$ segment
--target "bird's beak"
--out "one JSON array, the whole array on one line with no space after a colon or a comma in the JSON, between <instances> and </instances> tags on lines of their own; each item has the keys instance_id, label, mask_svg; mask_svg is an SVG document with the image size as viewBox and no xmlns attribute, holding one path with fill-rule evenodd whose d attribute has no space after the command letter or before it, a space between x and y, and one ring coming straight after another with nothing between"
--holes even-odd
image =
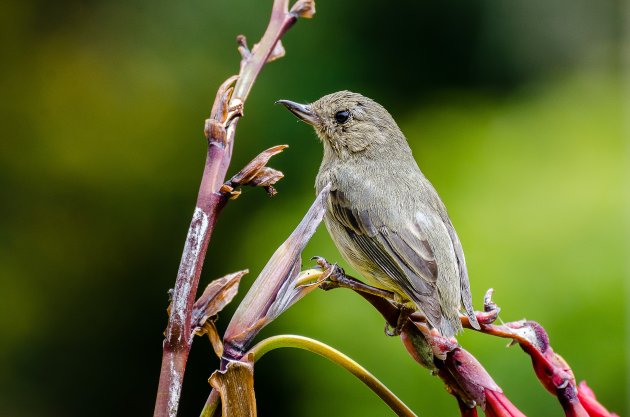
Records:
<instances>
[{"instance_id":1,"label":"bird's beak","mask_svg":"<svg viewBox=\"0 0 630 417\"><path fill-rule=\"evenodd\" d=\"M314 113L309 105L305 105L297 103L287 100L279 100L274 103L283 105L296 116L303 121L313 126L319 124L319 117Z\"/></svg>"}]
</instances>

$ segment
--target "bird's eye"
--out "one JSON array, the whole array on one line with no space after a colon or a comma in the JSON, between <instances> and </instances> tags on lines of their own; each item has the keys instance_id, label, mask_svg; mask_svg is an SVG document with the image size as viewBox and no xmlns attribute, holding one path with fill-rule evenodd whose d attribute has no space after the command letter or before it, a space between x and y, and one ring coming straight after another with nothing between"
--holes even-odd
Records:
<instances>
[{"instance_id":1,"label":"bird's eye","mask_svg":"<svg viewBox=\"0 0 630 417\"><path fill-rule=\"evenodd\" d=\"M350 112L347 110L341 110L343 111L339 111L334 115L335 119L338 123L343 124L347 122L349 120L350 116Z\"/></svg>"}]
</instances>

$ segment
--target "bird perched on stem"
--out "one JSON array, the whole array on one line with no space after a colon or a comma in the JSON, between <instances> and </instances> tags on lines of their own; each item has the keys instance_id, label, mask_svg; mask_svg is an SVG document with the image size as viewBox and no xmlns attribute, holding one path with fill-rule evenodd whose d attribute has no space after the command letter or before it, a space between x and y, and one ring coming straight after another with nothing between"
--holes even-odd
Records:
<instances>
[{"instance_id":1,"label":"bird perched on stem","mask_svg":"<svg viewBox=\"0 0 630 417\"><path fill-rule=\"evenodd\" d=\"M313 126L324 147L323 159L316 180L317 193L328 183L332 184L324 222L333 240L346 261L373 285L393 292L405 303L413 303L426 317L428 322L445 337L451 337L462 329L459 314L462 304L473 326L479 327L472 306L470 287L462 246L443 203L432 185L422 173L413 157L405 137L387 110L373 100L356 93L341 91L323 97L308 105L282 100L278 101L300 119Z\"/></svg>"}]
</instances>

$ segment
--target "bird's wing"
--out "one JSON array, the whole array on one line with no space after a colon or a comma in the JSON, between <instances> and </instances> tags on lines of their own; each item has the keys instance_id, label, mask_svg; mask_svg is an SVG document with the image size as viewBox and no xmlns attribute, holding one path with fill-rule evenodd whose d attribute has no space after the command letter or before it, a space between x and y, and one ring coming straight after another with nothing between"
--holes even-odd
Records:
<instances>
[{"instance_id":1,"label":"bird's wing","mask_svg":"<svg viewBox=\"0 0 630 417\"><path fill-rule=\"evenodd\" d=\"M417 303L429 320L434 326L440 323L442 314L436 292L437 288L438 267L434 254L428 242L429 233L426 222L419 221L415 218L410 219L394 230L391 226L387 226L378 210L362 210L354 207L343 192L337 190L331 192L329 197L330 215L345 228L349 236L362 251L386 273L411 299Z\"/></svg>"},{"instance_id":2,"label":"bird's wing","mask_svg":"<svg viewBox=\"0 0 630 417\"><path fill-rule=\"evenodd\" d=\"M451 239L457 259L459 271L461 292L461 300L467 315L472 326L476 329L480 329L480 326L477 320L472 303L472 297L468 275L462 246L457 234L450 220L445 223Z\"/></svg>"}]
</instances>

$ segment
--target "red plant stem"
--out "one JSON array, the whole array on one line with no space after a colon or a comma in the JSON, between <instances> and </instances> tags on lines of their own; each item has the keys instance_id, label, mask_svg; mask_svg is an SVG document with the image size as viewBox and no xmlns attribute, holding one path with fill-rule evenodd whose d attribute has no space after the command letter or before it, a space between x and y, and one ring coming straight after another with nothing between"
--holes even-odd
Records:
<instances>
[{"instance_id":1,"label":"red plant stem","mask_svg":"<svg viewBox=\"0 0 630 417\"><path fill-rule=\"evenodd\" d=\"M532 321L519 321L505 323L501 325L487 324L481 324L479 332L505 338L509 338L517 342L523 350L530 356L535 373L542 384L549 392L557 397L567 416L574 417L586 417L588 414L578 399L578 391L574 376L568 364L558 355L554 352L550 345L548 335L542 326ZM467 320L463 319L463 326L470 327Z\"/></svg>"},{"instance_id":2,"label":"red plant stem","mask_svg":"<svg viewBox=\"0 0 630 417\"><path fill-rule=\"evenodd\" d=\"M461 398L456 396L457 401L461 416L462 417L478 417L477 408L475 407L471 407L464 402L463 402Z\"/></svg>"},{"instance_id":3,"label":"red plant stem","mask_svg":"<svg viewBox=\"0 0 630 417\"><path fill-rule=\"evenodd\" d=\"M401 331L401 340L413 358L419 363L437 373L447 387L447 391L456 397L460 410L461 415L465 417L472 417L477 415L475 404L482 407L488 416L503 417L525 417L522 413L511 403L481 364L471 354L460 347L449 346L452 342L431 333L424 325L412 324L411 320L407 320ZM337 282L330 282L322 288L327 289L343 287L352 289L378 310L392 328L397 325L400 315L399 307L393 304L387 294L379 294L355 279L344 275L343 279L337 278ZM433 354L430 358L420 352L423 348L414 343L414 339L421 338L445 355L445 359L440 359Z\"/></svg>"},{"instance_id":4,"label":"red plant stem","mask_svg":"<svg viewBox=\"0 0 630 417\"><path fill-rule=\"evenodd\" d=\"M171 311L163 345L163 356L158 389L154 412L154 417L174 417L177 413L185 368L192 341L192 309L207 248L218 216L228 199L227 195L220 192L231 158L235 129L244 103L259 73L272 54L277 43L282 36L297 20L297 16L288 12L288 0L275 0L268 28L254 51L244 51L239 76L227 107L224 102L230 95L218 94L211 118L226 127L222 139L208 135L208 152L198 195L196 208L191 222L181 260L173 293ZM229 111L237 111L236 115L229 119ZM220 109L226 111L214 111Z\"/></svg>"}]
</instances>

